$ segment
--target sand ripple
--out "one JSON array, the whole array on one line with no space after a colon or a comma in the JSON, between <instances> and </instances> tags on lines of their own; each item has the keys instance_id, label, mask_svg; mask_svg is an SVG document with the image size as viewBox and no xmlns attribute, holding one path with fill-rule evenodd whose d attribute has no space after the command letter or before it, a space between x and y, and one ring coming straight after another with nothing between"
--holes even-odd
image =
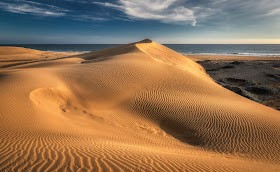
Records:
<instances>
[{"instance_id":1,"label":"sand ripple","mask_svg":"<svg viewBox=\"0 0 280 172\"><path fill-rule=\"evenodd\" d=\"M272 109L242 97L216 84L204 71L200 65L165 47L149 40L138 43L130 44L106 50L79 55L68 59L59 59L50 61L40 60L41 56L34 62L30 61L26 64L16 65L12 67L5 67L0 70L0 84L1 88L0 109L0 171L211 171L280 171L280 112Z\"/></svg>"}]
</instances>

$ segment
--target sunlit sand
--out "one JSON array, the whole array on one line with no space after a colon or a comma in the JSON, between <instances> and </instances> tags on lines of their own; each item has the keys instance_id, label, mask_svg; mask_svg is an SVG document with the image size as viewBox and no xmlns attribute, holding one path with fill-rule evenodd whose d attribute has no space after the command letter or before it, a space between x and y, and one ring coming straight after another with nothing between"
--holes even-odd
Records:
<instances>
[{"instance_id":1,"label":"sunlit sand","mask_svg":"<svg viewBox=\"0 0 280 172\"><path fill-rule=\"evenodd\" d=\"M22 48L0 47L0 86L1 90L0 107L0 171L142 171L208 171L212 169L216 171L280 171L280 112L240 96L224 88L213 81L199 64L180 54L164 46L149 40L142 41L118 47L85 54L54 53Z\"/></svg>"}]
</instances>

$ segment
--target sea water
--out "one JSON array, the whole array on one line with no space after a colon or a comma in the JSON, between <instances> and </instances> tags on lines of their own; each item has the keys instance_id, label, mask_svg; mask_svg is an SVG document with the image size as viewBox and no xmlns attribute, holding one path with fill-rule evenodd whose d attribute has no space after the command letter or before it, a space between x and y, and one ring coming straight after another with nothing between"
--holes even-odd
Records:
<instances>
[{"instance_id":1,"label":"sea water","mask_svg":"<svg viewBox=\"0 0 280 172\"><path fill-rule=\"evenodd\" d=\"M164 45L174 50L183 54L202 54L217 55L215 54L222 55L230 55L253 56L280 56L280 44L250 44L166 44ZM35 49L47 51L70 52L86 52L95 51L108 48L115 47L122 44L18 44L16 45L8 45L11 46L18 46L22 47Z\"/></svg>"}]
</instances>

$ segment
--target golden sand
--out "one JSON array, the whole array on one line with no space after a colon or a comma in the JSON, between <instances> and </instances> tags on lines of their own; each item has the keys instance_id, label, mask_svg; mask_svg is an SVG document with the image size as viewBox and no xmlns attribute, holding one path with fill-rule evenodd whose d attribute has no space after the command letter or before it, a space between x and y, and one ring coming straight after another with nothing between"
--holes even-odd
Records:
<instances>
[{"instance_id":1,"label":"golden sand","mask_svg":"<svg viewBox=\"0 0 280 172\"><path fill-rule=\"evenodd\" d=\"M53 56L50 60L42 59L41 51L19 48L15 49L4 47L0 48L0 59L9 60L9 66L3 66L1 61L0 78L1 97L0 102L0 171L178 171L249 171L280 171L280 112L242 97L228 90L217 84L208 76L200 65L178 53L154 42L145 40L140 42L109 49L66 58ZM18 64L18 57L28 59L28 63ZM21 56L13 56L19 52L27 55Z\"/></svg>"}]
</instances>

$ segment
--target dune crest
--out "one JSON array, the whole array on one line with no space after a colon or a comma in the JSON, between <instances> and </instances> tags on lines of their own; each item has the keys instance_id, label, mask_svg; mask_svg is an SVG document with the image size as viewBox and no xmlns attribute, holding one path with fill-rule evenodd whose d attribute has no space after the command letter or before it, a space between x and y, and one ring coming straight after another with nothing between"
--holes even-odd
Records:
<instances>
[{"instance_id":1,"label":"dune crest","mask_svg":"<svg viewBox=\"0 0 280 172\"><path fill-rule=\"evenodd\" d=\"M1 98L0 103L0 171L10 170L35 171L145 171L207 171L211 169L218 171L264 171L280 170L280 112L257 103L240 96L216 84L205 72L201 66L178 53L150 40L146 40L113 48L50 61L39 61L18 65L12 68L4 68L0 73ZM5 51L7 59L9 54Z\"/></svg>"},{"instance_id":2,"label":"dune crest","mask_svg":"<svg viewBox=\"0 0 280 172\"><path fill-rule=\"evenodd\" d=\"M187 58L184 58L182 54L176 52L162 45L155 42L144 41L140 41L140 42L135 44L138 49L154 58L159 60L167 64L170 64L176 67L180 68L184 70L187 70L198 75L204 75L205 73L204 69L198 64Z\"/></svg>"}]
</instances>

